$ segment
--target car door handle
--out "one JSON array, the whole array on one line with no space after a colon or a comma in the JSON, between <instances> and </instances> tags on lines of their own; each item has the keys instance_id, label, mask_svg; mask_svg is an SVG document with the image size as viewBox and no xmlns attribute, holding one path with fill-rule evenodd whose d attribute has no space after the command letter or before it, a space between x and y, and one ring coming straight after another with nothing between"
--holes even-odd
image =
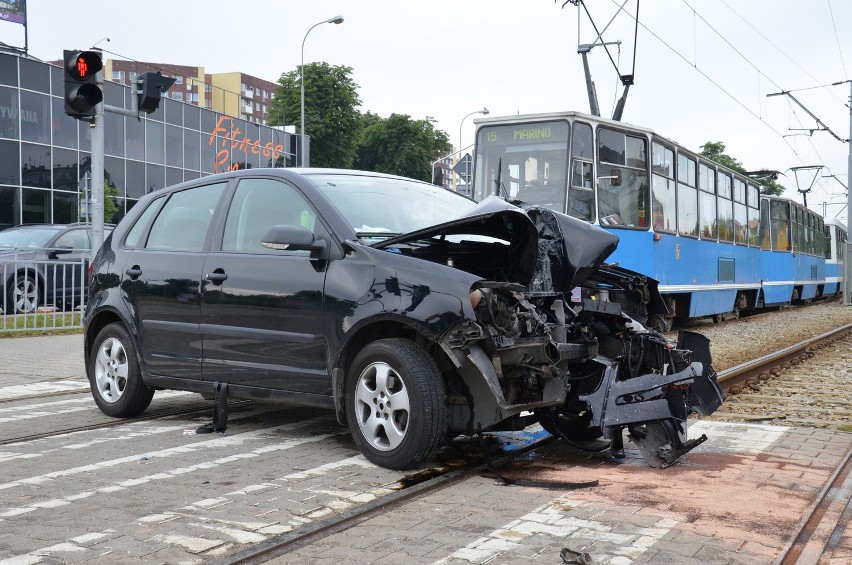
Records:
<instances>
[{"instance_id":1,"label":"car door handle","mask_svg":"<svg viewBox=\"0 0 852 565\"><path fill-rule=\"evenodd\" d=\"M222 269L218 269L212 273L205 274L205 280L211 282L216 285L222 284L228 277Z\"/></svg>"},{"instance_id":2,"label":"car door handle","mask_svg":"<svg viewBox=\"0 0 852 565\"><path fill-rule=\"evenodd\" d=\"M141 269L138 265L134 265L134 266L126 270L125 272L132 280L136 280L142 273Z\"/></svg>"}]
</instances>

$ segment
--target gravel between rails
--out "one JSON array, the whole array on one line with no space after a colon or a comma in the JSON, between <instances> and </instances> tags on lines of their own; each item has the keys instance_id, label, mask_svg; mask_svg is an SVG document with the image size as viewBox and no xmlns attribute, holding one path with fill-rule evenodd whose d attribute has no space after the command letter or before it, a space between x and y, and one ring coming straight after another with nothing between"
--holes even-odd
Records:
<instances>
[{"instance_id":1,"label":"gravel between rails","mask_svg":"<svg viewBox=\"0 0 852 565\"><path fill-rule=\"evenodd\" d=\"M799 365L795 365L753 388L747 388L740 394L729 396L727 400L710 418L720 420L822 428L852 432L852 337L819 349L812 358ZM705 334L710 340L715 370L720 371L827 332L840 326L852 323L852 307L844 307L838 299L804 306L789 308L716 324L702 320L690 325L687 329ZM676 333L666 335L671 339L676 339Z\"/></svg>"},{"instance_id":2,"label":"gravel between rails","mask_svg":"<svg viewBox=\"0 0 852 565\"><path fill-rule=\"evenodd\" d=\"M716 324L709 319L701 319L681 328L703 334L710 339L714 368L718 371L728 369L761 356L827 332L840 326L852 323L852 306L844 307L839 299L833 299L804 306L797 306L762 313ZM677 331L665 335L672 340L677 340ZM846 362L852 367L852 359Z\"/></svg>"}]
</instances>

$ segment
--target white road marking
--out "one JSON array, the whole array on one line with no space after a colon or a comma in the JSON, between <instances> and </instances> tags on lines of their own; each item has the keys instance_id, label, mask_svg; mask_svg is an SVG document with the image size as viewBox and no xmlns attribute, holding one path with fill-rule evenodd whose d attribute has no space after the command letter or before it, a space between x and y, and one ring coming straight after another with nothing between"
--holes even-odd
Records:
<instances>
[{"instance_id":1,"label":"white road marking","mask_svg":"<svg viewBox=\"0 0 852 565\"><path fill-rule=\"evenodd\" d=\"M747 423L733 423L705 420L697 420L688 427L689 436L694 438L706 433L709 439L701 448L714 448L723 446L725 450L729 450L751 454L757 454L765 452L769 447L781 439L784 433L789 431L789 427Z\"/></svg>"},{"instance_id":2,"label":"white road marking","mask_svg":"<svg viewBox=\"0 0 852 565\"><path fill-rule=\"evenodd\" d=\"M56 393L73 392L89 390L89 382L86 380L60 380L56 381L49 381L37 382L20 385L13 385L4 387L0 387L0 400L11 400Z\"/></svg>"},{"instance_id":3,"label":"white road marking","mask_svg":"<svg viewBox=\"0 0 852 565\"><path fill-rule=\"evenodd\" d=\"M571 544L571 539L580 542L596 543L598 548L594 558L596 563L607 563L611 565L628 565L669 532L678 522L668 518L662 518L651 528L626 525L622 527L591 520L575 518L569 515L571 508L587 506L585 502L572 500L568 494L548 503L459 549L443 559L435 561L433 565L441 565L457 559L479 564L488 562L502 554L521 548L525 539L537 534L558 538L562 544L579 551L581 548ZM600 552L601 541L616 546L606 554Z\"/></svg>"},{"instance_id":4,"label":"white road marking","mask_svg":"<svg viewBox=\"0 0 852 565\"><path fill-rule=\"evenodd\" d=\"M339 434L323 434L302 438L291 438L279 443L260 447L254 450L184 467L170 469L162 472L123 481L89 491L85 491L20 507L9 507L0 514L0 520L33 512L43 508L54 508L69 505L74 501L90 497L99 493L112 493L153 482L169 479L201 470L207 470L221 465L253 458L266 453L291 449L305 444L319 442ZM162 459L203 449L219 449L223 447L241 445L250 440L267 435L276 431L293 431L331 418L324 417L215 439L209 441L152 452L145 454L150 458ZM0 490L15 488L26 485L36 485L57 479L140 461L140 455L133 455L112 460L45 474L0 485Z\"/></svg>"}]
</instances>

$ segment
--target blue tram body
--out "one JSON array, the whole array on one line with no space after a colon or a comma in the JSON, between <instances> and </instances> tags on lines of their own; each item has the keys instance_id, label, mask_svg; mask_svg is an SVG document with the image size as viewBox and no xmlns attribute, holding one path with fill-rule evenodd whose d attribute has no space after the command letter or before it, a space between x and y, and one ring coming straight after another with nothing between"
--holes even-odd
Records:
<instances>
[{"instance_id":1,"label":"blue tram body","mask_svg":"<svg viewBox=\"0 0 852 565\"><path fill-rule=\"evenodd\" d=\"M811 300L838 291L842 269L838 267L837 252L846 236L845 230L826 223L816 213L788 199L761 194L757 182L686 149L651 130L577 112L555 113L478 119L472 196L478 200L493 194L551 208L599 225L619 236L620 244L609 260L657 280L671 315L662 327L668 329L672 320L711 316L718 320L739 315L739 311Z\"/></svg>"}]
</instances>

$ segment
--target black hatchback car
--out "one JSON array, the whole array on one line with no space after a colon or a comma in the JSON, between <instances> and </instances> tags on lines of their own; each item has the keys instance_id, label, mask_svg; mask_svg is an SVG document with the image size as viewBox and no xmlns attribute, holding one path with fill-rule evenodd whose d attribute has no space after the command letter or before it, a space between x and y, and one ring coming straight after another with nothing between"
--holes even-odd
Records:
<instances>
[{"instance_id":1,"label":"black hatchback car","mask_svg":"<svg viewBox=\"0 0 852 565\"><path fill-rule=\"evenodd\" d=\"M77 307L82 304L86 291L88 257L91 251L91 230L89 225L82 223L68 224L28 224L10 228L0 231L0 273L3 283L3 294L0 298L0 309L6 314L35 312L41 306L54 306L61 309ZM112 228L108 226L104 228L107 235Z\"/></svg>"},{"instance_id":2,"label":"black hatchback car","mask_svg":"<svg viewBox=\"0 0 852 565\"><path fill-rule=\"evenodd\" d=\"M448 436L502 427L529 410L548 431L575 443L608 441L618 456L625 428L651 465L666 466L703 440L686 440L687 413L711 413L723 400L709 361L707 341L698 335L685 336L677 347L641 325L665 308L652 280L602 262L616 247L617 238L604 230L559 213L491 197L479 203L427 183L375 173L313 169L252 169L207 177L146 195L114 230L94 260L85 327L85 361L94 399L104 413L122 418L141 415L158 389L181 389L212 395L272 400L333 409L367 459L392 469L417 466L433 456Z\"/></svg>"}]
</instances>

